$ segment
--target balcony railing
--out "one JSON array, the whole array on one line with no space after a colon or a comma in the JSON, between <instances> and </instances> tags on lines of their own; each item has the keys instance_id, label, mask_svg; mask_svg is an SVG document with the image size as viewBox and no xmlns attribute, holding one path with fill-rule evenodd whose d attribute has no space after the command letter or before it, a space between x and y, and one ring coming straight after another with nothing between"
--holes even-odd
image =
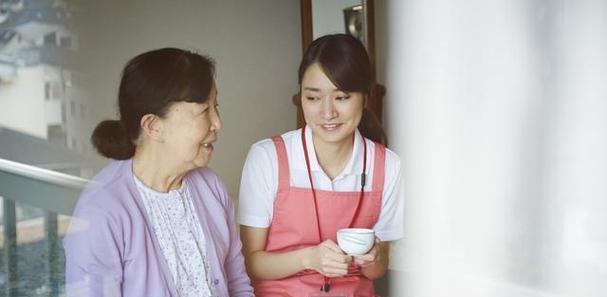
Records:
<instances>
[{"instance_id":1,"label":"balcony railing","mask_svg":"<svg viewBox=\"0 0 607 297\"><path fill-rule=\"evenodd\" d=\"M0 159L0 196L2 196L3 218L3 224L2 237L4 266L2 270L5 276L5 291L3 295L9 297L17 296L18 283L19 277L17 267L17 228L16 203L42 209L44 213L43 226L43 234L46 245L46 271L43 275L47 277L46 283L48 290L46 296L60 296L60 285L63 280L58 277L63 269L56 260L61 256L58 243L59 237L59 226L62 221L58 218L62 215L70 216L80 192L87 182L85 179L37 167L2 159Z\"/></svg>"}]
</instances>

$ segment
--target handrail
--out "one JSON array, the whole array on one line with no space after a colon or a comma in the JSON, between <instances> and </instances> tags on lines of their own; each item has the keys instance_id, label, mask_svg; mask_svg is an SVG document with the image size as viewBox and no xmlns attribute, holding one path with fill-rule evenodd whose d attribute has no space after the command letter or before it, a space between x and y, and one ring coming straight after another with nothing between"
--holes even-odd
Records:
<instances>
[{"instance_id":1,"label":"handrail","mask_svg":"<svg viewBox=\"0 0 607 297\"><path fill-rule=\"evenodd\" d=\"M63 186L78 189L82 189L88 182L88 180L71 175L37 167L0 158L0 170L9 173L45 182L59 186Z\"/></svg>"},{"instance_id":2,"label":"handrail","mask_svg":"<svg viewBox=\"0 0 607 297\"><path fill-rule=\"evenodd\" d=\"M38 167L4 159L0 158L0 196L48 211L66 215L71 215L74 207L81 192L88 182L88 180L67 174Z\"/></svg>"},{"instance_id":3,"label":"handrail","mask_svg":"<svg viewBox=\"0 0 607 297\"><path fill-rule=\"evenodd\" d=\"M80 192L89 180L55 171L0 158L0 196L2 196L2 236L4 264L2 268L6 282L4 296L11 297L18 295L20 275L17 269L17 247L21 244L17 239L18 229L16 211L17 202L39 208L44 210L44 222L39 226L44 228L44 232L36 240L46 240L47 284L49 296L58 297L60 286L59 275L63 268L59 266L58 261L60 251L57 243L59 239L58 214L70 215Z\"/></svg>"}]
</instances>

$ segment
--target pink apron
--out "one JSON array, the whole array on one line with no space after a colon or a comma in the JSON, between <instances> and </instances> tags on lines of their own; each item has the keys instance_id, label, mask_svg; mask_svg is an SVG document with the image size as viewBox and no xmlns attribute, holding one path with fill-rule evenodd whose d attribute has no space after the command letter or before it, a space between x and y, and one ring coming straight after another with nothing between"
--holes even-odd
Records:
<instances>
[{"instance_id":1,"label":"pink apron","mask_svg":"<svg viewBox=\"0 0 607 297\"><path fill-rule=\"evenodd\" d=\"M319 244L316 217L311 188L290 187L289 166L284 142L281 136L273 137L277 153L279 168L279 183L273 209L273 217L268 232L265 250L269 252L281 252L294 250ZM306 270L289 277L278 280L258 280L253 283L256 297L298 297L321 296L368 297L374 296L373 282L360 274L359 267L351 265L347 276L330 279L331 287L330 292L324 292L319 289L324 282L324 277L315 271ZM336 242L336 230L348 227L354 215L359 197L359 191L345 192L340 192L316 190L318 216L322 232L321 236L322 240L330 239ZM372 228L377 221L380 211L384 180L384 172L385 150L384 145L375 143L375 154L371 166L374 166L372 190L366 192L360 206L359 214L351 227L366 228Z\"/></svg>"}]
</instances>

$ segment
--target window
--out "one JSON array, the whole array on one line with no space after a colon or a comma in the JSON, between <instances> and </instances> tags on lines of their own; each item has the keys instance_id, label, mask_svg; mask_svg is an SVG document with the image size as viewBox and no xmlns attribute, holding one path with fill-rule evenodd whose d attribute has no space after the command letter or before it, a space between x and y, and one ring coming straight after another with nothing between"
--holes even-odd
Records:
<instances>
[{"instance_id":1,"label":"window","mask_svg":"<svg viewBox=\"0 0 607 297\"><path fill-rule=\"evenodd\" d=\"M66 104L65 102L61 102L61 115L62 123L65 124L67 123L67 117Z\"/></svg>"},{"instance_id":2,"label":"window","mask_svg":"<svg viewBox=\"0 0 607 297\"><path fill-rule=\"evenodd\" d=\"M45 35L44 36L44 45L48 46L52 46L57 45L56 40L56 33L54 32L50 33L49 33Z\"/></svg>"},{"instance_id":3,"label":"window","mask_svg":"<svg viewBox=\"0 0 607 297\"><path fill-rule=\"evenodd\" d=\"M59 99L63 97L63 88L59 83L55 82L54 81L51 85L51 87L52 95L53 99Z\"/></svg>"},{"instance_id":4,"label":"window","mask_svg":"<svg viewBox=\"0 0 607 297\"><path fill-rule=\"evenodd\" d=\"M44 84L44 88L45 100L47 100L47 101L51 99L51 83L49 82L45 82Z\"/></svg>"},{"instance_id":5,"label":"window","mask_svg":"<svg viewBox=\"0 0 607 297\"><path fill-rule=\"evenodd\" d=\"M68 49L72 47L72 41L71 37L61 37L60 40L60 46L63 48L68 48Z\"/></svg>"},{"instance_id":6,"label":"window","mask_svg":"<svg viewBox=\"0 0 607 297\"><path fill-rule=\"evenodd\" d=\"M67 11L72 10L78 1L44 1L0 0L0 18L8 20L0 25L0 44L9 43L0 47L0 63L2 75L11 74L10 81L0 83L0 101L2 105L0 119L0 226L0 281L0 296L28 296L37 297L64 296L64 254L61 241L68 223L74 202L82 187L70 185L73 177L58 175L48 181L48 177L58 172L77 176L86 173L88 179L98 170L92 159L87 141L92 129L91 123L78 113L87 108L79 102L88 103L89 89L82 81L72 81L72 71L78 70L86 75L88 70L79 68L78 53L73 48L77 46L77 36L71 34L69 30L80 31L81 26L75 18L69 19L65 17ZM20 173L13 175L14 168L20 168ZM56 172L42 172L49 169ZM27 75L15 75L11 72Z\"/></svg>"}]
</instances>

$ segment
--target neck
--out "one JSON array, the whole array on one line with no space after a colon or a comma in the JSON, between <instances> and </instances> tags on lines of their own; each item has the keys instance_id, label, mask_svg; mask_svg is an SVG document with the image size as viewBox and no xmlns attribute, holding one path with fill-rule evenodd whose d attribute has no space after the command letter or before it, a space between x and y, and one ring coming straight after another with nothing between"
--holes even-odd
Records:
<instances>
[{"instance_id":1,"label":"neck","mask_svg":"<svg viewBox=\"0 0 607 297\"><path fill-rule=\"evenodd\" d=\"M343 141L338 143L331 143L323 142L312 134L312 138L318 163L326 174L333 180L338 174L342 172L352 155L353 147L354 134Z\"/></svg>"},{"instance_id":2,"label":"neck","mask_svg":"<svg viewBox=\"0 0 607 297\"><path fill-rule=\"evenodd\" d=\"M171 190L180 188L183 178L188 171L177 170L178 166L171 166L169 160L166 160L166 154L163 154L158 151L146 146L138 146L133 159L132 170L136 177L147 186L156 191L165 193Z\"/></svg>"}]
</instances>

